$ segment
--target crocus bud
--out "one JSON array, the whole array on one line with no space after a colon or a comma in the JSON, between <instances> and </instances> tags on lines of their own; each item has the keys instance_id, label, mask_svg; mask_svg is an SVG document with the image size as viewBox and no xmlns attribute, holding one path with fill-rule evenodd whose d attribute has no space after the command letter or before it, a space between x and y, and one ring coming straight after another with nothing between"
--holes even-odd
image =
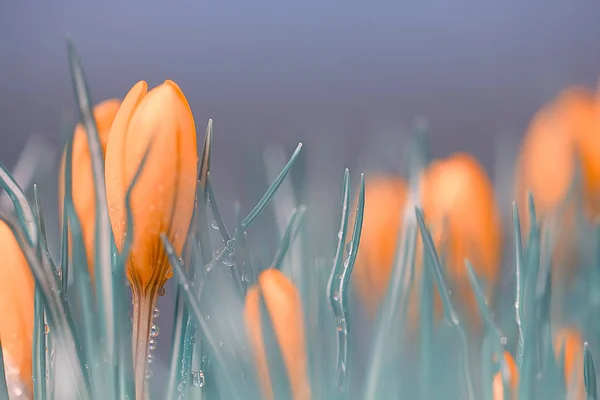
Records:
<instances>
[{"instance_id":1,"label":"crocus bud","mask_svg":"<svg viewBox=\"0 0 600 400\"><path fill-rule=\"evenodd\" d=\"M105 171L107 199L110 217L117 247L121 250L124 242L127 224L126 217L125 196L147 150L151 146L145 164L133 191L130 205L133 217L133 232L132 245L128 260L127 273L134 292L156 293L172 275L171 268L160 239L160 234L165 232L177 253L181 254L193 212L197 174L197 147L194 120L186 98L175 82L168 80L148 92L147 82L142 81L136 84L126 96L113 122L106 151Z\"/></svg>"},{"instance_id":2,"label":"crocus bud","mask_svg":"<svg viewBox=\"0 0 600 400\"><path fill-rule=\"evenodd\" d=\"M450 158L433 162L425 174L421 188L421 198L424 214L440 256L444 252L446 278L469 315L479 315L476 303L465 265L465 258L469 260L487 292L489 299L497 282L502 254L502 230L500 217L494 196L493 187L483 168L473 157L467 154L456 154ZM475 327L479 326L479 319L471 319L476 323Z\"/></svg>"},{"instance_id":3,"label":"crocus bud","mask_svg":"<svg viewBox=\"0 0 600 400\"><path fill-rule=\"evenodd\" d=\"M91 156L86 132L82 124L78 124L75 129L72 148L72 195L73 205L81 224L87 259L90 270L90 274L93 278L95 221L96 213L95 192ZM106 151L109 133L114 119L120 106L120 100L110 99L96 105L93 111L96 122L103 158ZM59 176L59 199L60 219L62 223L65 172L66 148L62 157Z\"/></svg>"},{"instance_id":4,"label":"crocus bud","mask_svg":"<svg viewBox=\"0 0 600 400\"><path fill-rule=\"evenodd\" d=\"M537 218L541 227L551 226L553 235L552 263L553 267L553 286L564 287L567 278L573 276L573 266L577 265L580 238L576 219L578 210L582 209L588 217L595 217L600 209L600 203L596 200L600 181L600 165L596 156L598 135L595 126L598 113L594 97L586 89L570 88L561 93L550 103L542 108L534 117L524 138L517 162L515 181L515 199L519 208L525 239L530 229L530 217L527 202L527 192L531 193L534 199ZM554 310L560 311L561 298L566 295L559 289L553 296ZM580 170L582 187L573 187L576 168ZM572 188L577 190L571 193Z\"/></svg>"},{"instance_id":5,"label":"crocus bud","mask_svg":"<svg viewBox=\"0 0 600 400\"><path fill-rule=\"evenodd\" d=\"M553 344L555 355L558 359L564 347L564 372L566 387L574 395L573 399L581 400L585 398L585 391L583 369L584 346L582 338L577 330L570 328L566 328L558 331L554 336Z\"/></svg>"},{"instance_id":6,"label":"crocus bud","mask_svg":"<svg viewBox=\"0 0 600 400\"><path fill-rule=\"evenodd\" d=\"M303 319L301 300L298 290L291 280L278 270L274 269L268 269L259 274L258 283L247 292L244 312L246 325L258 368L259 375L265 396L269 399L273 399L265 349L262 335L260 297L262 293L266 306L288 375L294 400L305 400L310 399L310 388L307 375L307 358L305 345Z\"/></svg>"},{"instance_id":7,"label":"crocus bud","mask_svg":"<svg viewBox=\"0 0 600 400\"><path fill-rule=\"evenodd\" d=\"M494 376L493 383L493 400L516 400L518 394L517 392L519 379L519 375L516 363L510 353L504 351L504 362L503 367L507 369L504 371L500 371ZM504 392L504 387L503 376L507 376L511 393L505 397Z\"/></svg>"},{"instance_id":8,"label":"crocus bud","mask_svg":"<svg viewBox=\"0 0 600 400\"><path fill-rule=\"evenodd\" d=\"M373 176L366 181L365 192L365 203L360 243L354 268L352 274L352 280L366 312L371 316L375 316L380 303L387 292L396 253L397 244L406 202L407 190L407 185L400 177ZM351 225L348 232L352 232Z\"/></svg>"},{"instance_id":9,"label":"crocus bud","mask_svg":"<svg viewBox=\"0 0 600 400\"><path fill-rule=\"evenodd\" d=\"M0 262L0 340L3 352L7 378L10 386L16 381L20 381L30 392L32 387L32 339L34 324L34 291L35 287L34 280L22 251L10 228L4 222L0 220L0 251L2 262Z\"/></svg>"}]
</instances>

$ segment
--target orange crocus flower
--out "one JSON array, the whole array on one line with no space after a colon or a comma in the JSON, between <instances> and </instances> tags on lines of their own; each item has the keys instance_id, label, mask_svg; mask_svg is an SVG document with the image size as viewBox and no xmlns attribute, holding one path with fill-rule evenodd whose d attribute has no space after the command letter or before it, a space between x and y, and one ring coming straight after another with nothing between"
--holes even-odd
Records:
<instances>
[{"instance_id":1,"label":"orange crocus flower","mask_svg":"<svg viewBox=\"0 0 600 400\"><path fill-rule=\"evenodd\" d=\"M493 187L483 168L471 155L460 153L449 158L432 163L425 176L422 186L421 198L425 217L437 247L442 250L441 246L446 246L446 275L451 287L465 306L477 315L477 307L465 266L465 259L469 259L475 271L482 282L490 299L499 274L502 251L502 227L497 205L494 196Z\"/></svg>"},{"instance_id":2,"label":"orange crocus flower","mask_svg":"<svg viewBox=\"0 0 600 400\"><path fill-rule=\"evenodd\" d=\"M564 345L564 373L567 390L574 390L576 399L585 399L585 391L583 370L584 356L584 347L582 338L577 330L570 328L566 328L558 331L554 337L554 346L555 356L559 357Z\"/></svg>"},{"instance_id":3,"label":"orange crocus flower","mask_svg":"<svg viewBox=\"0 0 600 400\"><path fill-rule=\"evenodd\" d=\"M72 148L72 198L75 211L81 223L83 238L86 250L86 255L91 277L94 278L94 244L96 208L91 156L85 129L82 124L78 124L75 129ZM97 127L103 158L106 152L108 138L113 121L120 106L120 99L110 99L97 104L94 108L93 112ZM59 178L59 200L60 220L62 224L63 207L66 152L66 148L61 159Z\"/></svg>"},{"instance_id":4,"label":"orange crocus flower","mask_svg":"<svg viewBox=\"0 0 600 400\"><path fill-rule=\"evenodd\" d=\"M452 288L458 288L468 307L476 307L464 263L465 258L470 259L479 277L486 281L489 295L497 280L500 267L502 231L492 186L483 169L474 158L465 154L457 154L450 158L432 163L422 176L420 184L420 201L438 251L443 243L447 244L446 275ZM387 290L395 256L397 243L408 190L403 180L396 177L376 177L367 179L366 186L364 220L361 241L353 274L353 282L369 315L373 316ZM411 317L417 317L416 304L422 265L422 244L419 236L417 240L415 278L415 284L409 309ZM436 309L439 315L441 311L440 296L436 294ZM442 226L446 222L447 231L442 233Z\"/></svg>"},{"instance_id":5,"label":"orange crocus flower","mask_svg":"<svg viewBox=\"0 0 600 400\"><path fill-rule=\"evenodd\" d=\"M136 399L141 400L145 399L146 383L145 374L147 362L149 336L153 318L152 313L159 291L172 275L172 270L160 237L163 232L172 244L177 254L181 255L193 213L197 178L197 149L196 134L193 116L184 94L174 82L168 80L148 92L147 82L142 81L136 84L125 97L112 125L106 152L105 169L106 192L110 218L117 248L122 252L127 226L126 194L146 154L147 158L130 198L132 233L131 249L128 255L126 273L131 285L134 303L133 315L134 365L136 380Z\"/></svg>"},{"instance_id":6,"label":"orange crocus flower","mask_svg":"<svg viewBox=\"0 0 600 400\"><path fill-rule=\"evenodd\" d=\"M514 359L509 352L504 352L504 359L505 363L504 365L507 369L511 391L510 397L505 397L504 392L503 375L501 370L494 376L493 383L493 400L516 400L518 394L517 392L519 380L519 374L517 366Z\"/></svg>"},{"instance_id":7,"label":"orange crocus flower","mask_svg":"<svg viewBox=\"0 0 600 400\"><path fill-rule=\"evenodd\" d=\"M143 169L131 196L131 209L133 216L133 238L127 271L133 290L143 292L156 291L173 275L160 239L160 234L165 232L179 255L186 239L194 205L198 161L195 125L192 114L186 99L179 87L173 82L168 80L148 92L147 82L142 81L136 84L126 96L113 122L106 152L105 178L110 217L118 250L122 249L126 227L125 196L148 147L152 146Z\"/></svg>"},{"instance_id":8,"label":"orange crocus flower","mask_svg":"<svg viewBox=\"0 0 600 400\"><path fill-rule=\"evenodd\" d=\"M352 280L367 312L371 316L375 315L380 303L387 292L396 253L396 248L408 191L405 181L398 177L375 176L367 180L365 188L365 203L360 245L352 275ZM348 231L352 231L351 225Z\"/></svg>"},{"instance_id":9,"label":"orange crocus flower","mask_svg":"<svg viewBox=\"0 0 600 400\"><path fill-rule=\"evenodd\" d=\"M4 222L0 220L0 252L2 260L0 264L0 342L2 347L4 360L6 367L6 373L8 381L20 381L25 388L31 392L32 386L32 340L34 324L34 291L35 287L34 280L22 251L12 231Z\"/></svg>"},{"instance_id":10,"label":"orange crocus flower","mask_svg":"<svg viewBox=\"0 0 600 400\"><path fill-rule=\"evenodd\" d=\"M595 218L600 210L600 204L597 199L600 186L600 164L597 157L598 125L596 121L599 115L595 99L589 91L581 88L570 88L559 94L552 102L545 106L534 116L523 141L517 163L515 182L515 198L522 216L521 222L526 234L529 230L529 212L527 204L527 191L531 192L535 202L537 218L543 226L550 217L557 224L555 241L557 245L553 251L553 265L572 265L577 256L578 247L576 214L580 202L585 206L587 217ZM573 180L577 162L581 168L583 187L572 198L567 199ZM563 280L562 273L553 275L558 280ZM565 271L562 267L557 272Z\"/></svg>"},{"instance_id":11,"label":"orange crocus flower","mask_svg":"<svg viewBox=\"0 0 600 400\"><path fill-rule=\"evenodd\" d=\"M278 270L274 269L266 269L259 275L258 283L247 292L244 313L246 325L258 368L259 375L265 396L269 399L273 398L265 350L262 335L261 323L260 298L261 292L264 299L280 349L289 379L294 400L308 400L311 396L307 373L307 358L305 344L302 308L300 296L298 290L291 280Z\"/></svg>"}]
</instances>

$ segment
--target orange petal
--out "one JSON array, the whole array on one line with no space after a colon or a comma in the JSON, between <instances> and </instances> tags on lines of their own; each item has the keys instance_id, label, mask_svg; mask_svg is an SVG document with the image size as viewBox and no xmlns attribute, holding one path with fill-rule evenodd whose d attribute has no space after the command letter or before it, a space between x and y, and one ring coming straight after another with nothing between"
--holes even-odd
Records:
<instances>
[{"instance_id":1,"label":"orange petal","mask_svg":"<svg viewBox=\"0 0 600 400\"><path fill-rule=\"evenodd\" d=\"M501 371L497 373L494 377L493 384L493 400L517 400L517 392L519 379L519 375L517 366L513 358L510 353L504 351L504 356L505 366L508 370L507 369L511 389L512 393L511 393L510 397L505 397L504 392L503 375Z\"/></svg>"},{"instance_id":2,"label":"orange petal","mask_svg":"<svg viewBox=\"0 0 600 400\"><path fill-rule=\"evenodd\" d=\"M275 269L267 269L260 274L257 286L252 287L247 293L244 313L246 325L254 352L264 393L269 399L273 398L261 328L260 301L260 293L262 292L287 371L293 395L295 400L306 400L311 398L307 374L307 366L302 309L300 295L296 287L283 273Z\"/></svg>"},{"instance_id":3,"label":"orange petal","mask_svg":"<svg viewBox=\"0 0 600 400\"><path fill-rule=\"evenodd\" d=\"M146 82L140 82L130 91L116 117L111 132L106 155L106 169L107 197L113 230L118 248L122 248L126 227L125 195L149 145L151 149L141 174L132 193L131 206L133 217L133 240L128 266L128 275L135 288L143 291L160 288L171 275L171 270L160 239L161 232L167 234L177 253L181 253L193 212L197 174L197 148L195 126L189 106L179 87L171 81L167 81L146 94Z\"/></svg>"},{"instance_id":4,"label":"orange petal","mask_svg":"<svg viewBox=\"0 0 600 400\"><path fill-rule=\"evenodd\" d=\"M380 176L367 179L365 190L365 204L361 237L356 261L352 275L352 281L355 286L365 308L369 315L375 316L380 303L387 290L396 252L398 237L407 196L407 185L401 178ZM352 231L351 224L348 231Z\"/></svg>"},{"instance_id":5,"label":"orange petal","mask_svg":"<svg viewBox=\"0 0 600 400\"><path fill-rule=\"evenodd\" d=\"M74 132L72 156L72 195L74 208L82 226L83 238L86 248L86 254L91 275L94 276L93 265L94 251L95 217L95 193L90 152L86 132L82 125L78 124ZM97 104L94 108L93 112L96 120L100 142L102 149L102 156L105 155L108 138L113 121L120 107L120 100L110 99ZM59 206L60 220L62 224L63 205L66 149L62 157L59 175Z\"/></svg>"},{"instance_id":6,"label":"orange petal","mask_svg":"<svg viewBox=\"0 0 600 400\"><path fill-rule=\"evenodd\" d=\"M18 375L23 383L31 390L32 384L32 340L34 321L34 281L24 256L11 230L4 222L0 220L0 252L2 259L0 266L0 339L7 368L7 377L13 369Z\"/></svg>"},{"instance_id":7,"label":"orange petal","mask_svg":"<svg viewBox=\"0 0 600 400\"><path fill-rule=\"evenodd\" d=\"M585 393L583 369L583 362L584 350L583 341L578 331L571 328L566 328L558 331L554 337L554 346L555 356L559 357L564 345L564 369L566 388L574 387L577 392L577 399L583 399Z\"/></svg>"}]
</instances>

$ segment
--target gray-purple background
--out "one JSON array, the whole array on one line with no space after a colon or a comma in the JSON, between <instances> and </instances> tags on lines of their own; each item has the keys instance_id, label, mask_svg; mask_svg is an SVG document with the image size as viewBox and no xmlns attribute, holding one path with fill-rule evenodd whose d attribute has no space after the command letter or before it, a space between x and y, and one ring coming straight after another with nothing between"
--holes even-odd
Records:
<instances>
[{"instance_id":1,"label":"gray-purple background","mask_svg":"<svg viewBox=\"0 0 600 400\"><path fill-rule=\"evenodd\" d=\"M459 150L471 151L492 171L499 136L519 138L535 110L567 84L580 83L593 86L600 75L600 4L596 1L520 1L484 2L430 1L359 2L354 0L306 1L153 1L0 0L0 159L11 167L30 134L39 134L58 146L62 115L74 110L64 39L71 37L81 54L95 101L111 97L123 97L136 80L145 79L153 86L170 77L180 84L194 112L200 133L209 117L215 119L214 178L222 198L239 196L243 152L257 150L272 142L290 149L301 140L308 151L316 149L315 158L327 158L335 176L340 178L344 164L353 164L361 149L368 148L371 136L392 139L420 113L429 118L433 156L444 156ZM161 318L170 318L168 298ZM161 335L162 357L168 347ZM387 148L392 157L400 151Z\"/></svg>"}]
</instances>

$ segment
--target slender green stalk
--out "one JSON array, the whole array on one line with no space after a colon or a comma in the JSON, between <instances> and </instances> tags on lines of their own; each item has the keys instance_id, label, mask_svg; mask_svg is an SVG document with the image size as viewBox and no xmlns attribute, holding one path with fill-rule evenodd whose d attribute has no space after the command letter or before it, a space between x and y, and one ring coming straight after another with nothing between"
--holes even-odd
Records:
<instances>
[{"instance_id":1,"label":"slender green stalk","mask_svg":"<svg viewBox=\"0 0 600 400\"><path fill-rule=\"evenodd\" d=\"M10 400L9 397L8 388L5 371L3 354L2 350L1 341L0 344L0 400Z\"/></svg>"},{"instance_id":2,"label":"slender green stalk","mask_svg":"<svg viewBox=\"0 0 600 400\"><path fill-rule=\"evenodd\" d=\"M33 384L34 398L37 400L45 400L47 397L46 364L46 338L44 314L44 306L41 294L39 288L36 284L34 299L34 321L33 344L32 352L33 366Z\"/></svg>"},{"instance_id":3,"label":"slender green stalk","mask_svg":"<svg viewBox=\"0 0 600 400\"><path fill-rule=\"evenodd\" d=\"M586 341L584 344L584 380L585 388L587 396L587 400L596 400L597 398L596 373L594 360L590 350L589 344Z\"/></svg>"},{"instance_id":4,"label":"slender green stalk","mask_svg":"<svg viewBox=\"0 0 600 400\"><path fill-rule=\"evenodd\" d=\"M104 175L104 160L96 123L92 110L92 102L85 75L80 59L72 43L68 41L67 48L75 98L86 133L89 149L91 156L96 208L95 213L95 247L94 264L97 306L99 313L101 341L103 350L104 363L107 367L109 372L105 374L103 384L104 390L113 391L111 395L116 395L116 377L113 373L117 365L117 354L114 294L112 270L111 243L112 229L108 213Z\"/></svg>"}]
</instances>

